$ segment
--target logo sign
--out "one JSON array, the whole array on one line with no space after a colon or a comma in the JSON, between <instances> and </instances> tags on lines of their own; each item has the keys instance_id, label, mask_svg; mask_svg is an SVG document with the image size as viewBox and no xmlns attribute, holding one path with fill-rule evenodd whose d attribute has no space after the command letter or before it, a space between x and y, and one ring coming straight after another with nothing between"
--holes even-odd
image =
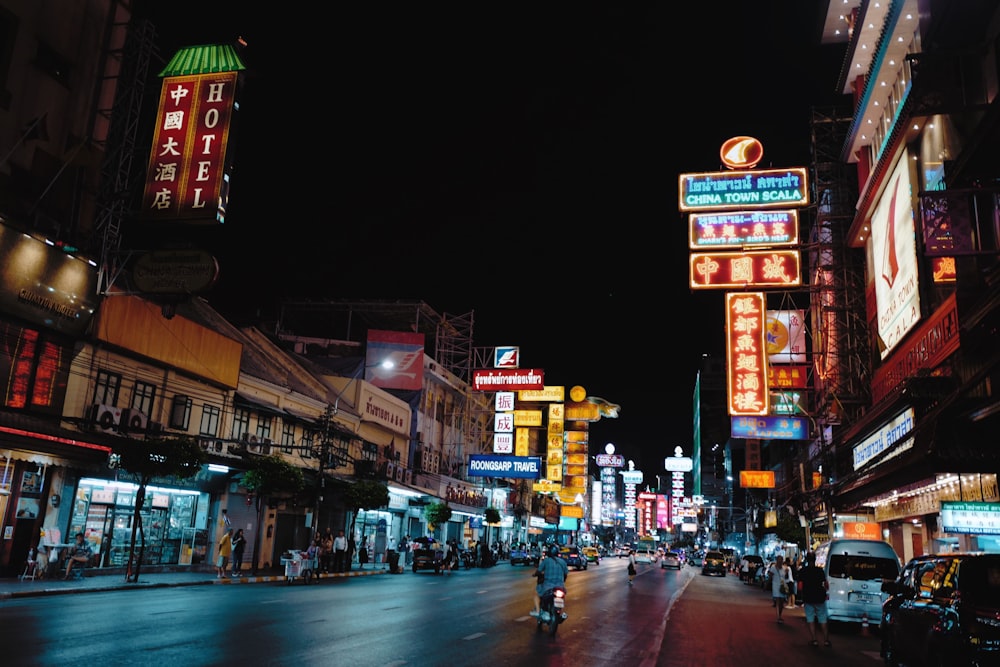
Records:
<instances>
[{"instance_id":1,"label":"logo sign","mask_svg":"<svg viewBox=\"0 0 1000 667\"><path fill-rule=\"evenodd\" d=\"M737 438L756 439L789 440L804 440L808 438L808 421L803 418L784 416L758 416L754 417L731 417L731 437Z\"/></svg>"},{"instance_id":2,"label":"logo sign","mask_svg":"<svg viewBox=\"0 0 1000 667\"><path fill-rule=\"evenodd\" d=\"M758 471L744 470L740 472L740 488L775 488L775 475L774 471Z\"/></svg>"},{"instance_id":3,"label":"logo sign","mask_svg":"<svg viewBox=\"0 0 1000 667\"><path fill-rule=\"evenodd\" d=\"M541 475L542 458L538 457L525 457L490 455L471 455L469 459L468 472L469 476L486 477L515 478L522 478L539 479Z\"/></svg>"},{"instance_id":4,"label":"logo sign","mask_svg":"<svg viewBox=\"0 0 1000 667\"><path fill-rule=\"evenodd\" d=\"M505 347L498 347L494 348L494 368L519 368L519 347L511 346Z\"/></svg>"},{"instance_id":5,"label":"logo sign","mask_svg":"<svg viewBox=\"0 0 1000 667\"><path fill-rule=\"evenodd\" d=\"M803 310L767 310L766 339L769 362L773 364L806 363L806 345L805 314Z\"/></svg>"},{"instance_id":6,"label":"logo sign","mask_svg":"<svg viewBox=\"0 0 1000 667\"><path fill-rule=\"evenodd\" d=\"M689 279L691 289L763 288L768 287L783 288L801 285L800 250L763 250L740 252L691 252L689 258Z\"/></svg>"},{"instance_id":7,"label":"logo sign","mask_svg":"<svg viewBox=\"0 0 1000 667\"><path fill-rule=\"evenodd\" d=\"M964 534L979 534L1000 535L1000 503L990 502L969 502L941 501L941 516L942 530L947 533Z\"/></svg>"},{"instance_id":8,"label":"logo sign","mask_svg":"<svg viewBox=\"0 0 1000 667\"><path fill-rule=\"evenodd\" d=\"M754 208L779 208L791 206L806 206L808 202L808 181L806 168L763 170L732 172L712 172L679 175L679 207L681 211L743 209Z\"/></svg>"},{"instance_id":9,"label":"logo sign","mask_svg":"<svg viewBox=\"0 0 1000 667\"><path fill-rule=\"evenodd\" d=\"M757 165L763 157L763 147L761 142L753 137L745 136L736 136L725 141L720 148L720 158L726 167L732 169L751 169Z\"/></svg>"},{"instance_id":10,"label":"logo sign","mask_svg":"<svg viewBox=\"0 0 1000 667\"><path fill-rule=\"evenodd\" d=\"M542 389L544 385L544 376L542 369L505 369L487 370L473 370L472 386L473 390L480 391L521 390Z\"/></svg>"},{"instance_id":11,"label":"logo sign","mask_svg":"<svg viewBox=\"0 0 1000 667\"><path fill-rule=\"evenodd\" d=\"M868 540L882 540L880 524L872 522L843 522L843 534L845 538Z\"/></svg>"},{"instance_id":12,"label":"logo sign","mask_svg":"<svg viewBox=\"0 0 1000 667\"><path fill-rule=\"evenodd\" d=\"M598 467L603 468L619 468L624 467L625 463L624 455L614 454L596 454L595 460Z\"/></svg>"},{"instance_id":13,"label":"logo sign","mask_svg":"<svg viewBox=\"0 0 1000 667\"><path fill-rule=\"evenodd\" d=\"M689 214L689 248L694 249L728 249L743 248L747 246L785 246L798 244L798 212L794 210L782 210L768 211L739 211L693 214Z\"/></svg>"}]
</instances>

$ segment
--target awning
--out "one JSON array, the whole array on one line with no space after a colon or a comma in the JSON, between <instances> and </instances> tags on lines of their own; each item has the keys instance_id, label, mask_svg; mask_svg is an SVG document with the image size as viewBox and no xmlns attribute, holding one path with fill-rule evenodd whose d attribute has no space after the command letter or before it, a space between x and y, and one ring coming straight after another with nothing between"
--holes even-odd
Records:
<instances>
[{"instance_id":1,"label":"awning","mask_svg":"<svg viewBox=\"0 0 1000 667\"><path fill-rule=\"evenodd\" d=\"M284 412L289 416L298 421L309 424L316 424L317 420L315 417L309 416L284 408Z\"/></svg>"},{"instance_id":2,"label":"awning","mask_svg":"<svg viewBox=\"0 0 1000 667\"><path fill-rule=\"evenodd\" d=\"M285 412L274 406L243 395L238 392L234 394L234 404L247 408L253 409L259 412L281 417L285 416Z\"/></svg>"}]
</instances>

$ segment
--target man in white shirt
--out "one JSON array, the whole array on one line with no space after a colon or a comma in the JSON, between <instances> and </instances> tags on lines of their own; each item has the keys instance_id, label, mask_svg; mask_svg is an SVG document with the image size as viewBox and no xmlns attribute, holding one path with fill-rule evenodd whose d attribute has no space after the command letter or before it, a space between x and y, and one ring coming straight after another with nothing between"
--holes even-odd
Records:
<instances>
[{"instance_id":1,"label":"man in white shirt","mask_svg":"<svg viewBox=\"0 0 1000 667\"><path fill-rule=\"evenodd\" d=\"M334 572L346 572L346 566L347 540L343 530L340 530L333 541L333 550L334 554L333 569Z\"/></svg>"}]
</instances>

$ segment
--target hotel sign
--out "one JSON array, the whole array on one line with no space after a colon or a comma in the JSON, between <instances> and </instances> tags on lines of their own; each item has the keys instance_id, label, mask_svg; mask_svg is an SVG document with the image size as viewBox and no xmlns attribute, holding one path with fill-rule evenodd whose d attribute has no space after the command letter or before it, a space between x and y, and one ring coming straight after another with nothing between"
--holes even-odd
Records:
<instances>
[{"instance_id":1,"label":"hotel sign","mask_svg":"<svg viewBox=\"0 0 1000 667\"><path fill-rule=\"evenodd\" d=\"M713 211L729 209L772 208L807 205L809 189L806 169L802 168L680 174L679 179L679 207L681 211Z\"/></svg>"}]
</instances>

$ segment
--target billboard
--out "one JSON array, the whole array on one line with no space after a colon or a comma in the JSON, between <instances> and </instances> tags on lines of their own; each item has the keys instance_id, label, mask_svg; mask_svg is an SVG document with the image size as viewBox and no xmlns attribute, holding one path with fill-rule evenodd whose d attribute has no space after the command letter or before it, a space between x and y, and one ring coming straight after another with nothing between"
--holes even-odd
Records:
<instances>
[{"instance_id":1,"label":"billboard","mask_svg":"<svg viewBox=\"0 0 1000 667\"><path fill-rule=\"evenodd\" d=\"M373 385L385 389L418 390L423 386L424 333L376 330L370 329L367 334L365 379Z\"/></svg>"},{"instance_id":2,"label":"billboard","mask_svg":"<svg viewBox=\"0 0 1000 667\"><path fill-rule=\"evenodd\" d=\"M803 206L808 204L808 183L806 168L777 169L679 174L679 207L681 211L703 211L758 208L779 208Z\"/></svg>"},{"instance_id":3,"label":"billboard","mask_svg":"<svg viewBox=\"0 0 1000 667\"><path fill-rule=\"evenodd\" d=\"M766 338L768 359L769 363L786 364L803 364L807 362L806 353L806 338L805 315L804 310L768 310L766 316Z\"/></svg>"}]
</instances>

